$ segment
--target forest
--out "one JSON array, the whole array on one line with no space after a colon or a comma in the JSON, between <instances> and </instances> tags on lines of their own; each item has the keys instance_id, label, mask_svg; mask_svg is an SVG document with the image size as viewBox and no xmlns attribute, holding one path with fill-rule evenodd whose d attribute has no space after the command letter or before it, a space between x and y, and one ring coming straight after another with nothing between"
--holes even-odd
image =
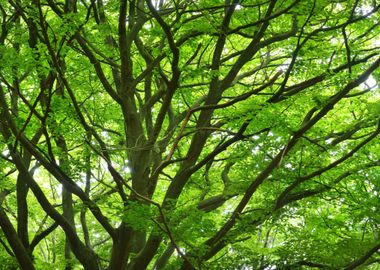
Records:
<instances>
[{"instance_id":1,"label":"forest","mask_svg":"<svg viewBox=\"0 0 380 270\"><path fill-rule=\"evenodd\" d=\"M0 268L6 270L80 270L169 270L380 269L380 89L380 4L378 0L53 0L0 0Z\"/></svg>"}]
</instances>

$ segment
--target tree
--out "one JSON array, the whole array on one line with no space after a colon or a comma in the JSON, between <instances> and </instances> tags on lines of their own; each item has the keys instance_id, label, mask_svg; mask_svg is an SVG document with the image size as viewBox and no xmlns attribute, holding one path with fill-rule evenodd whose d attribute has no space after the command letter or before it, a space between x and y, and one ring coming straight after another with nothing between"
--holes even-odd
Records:
<instances>
[{"instance_id":1,"label":"tree","mask_svg":"<svg viewBox=\"0 0 380 270\"><path fill-rule=\"evenodd\" d=\"M111 1L1 0L0 95L1 170L0 197L0 262L9 269L78 269L183 269L343 269L370 268L380 261L379 215L380 169L378 136L380 131L379 81L379 3L375 0L318 0L310 1L288 0L217 1L209 0Z\"/></svg>"}]
</instances>

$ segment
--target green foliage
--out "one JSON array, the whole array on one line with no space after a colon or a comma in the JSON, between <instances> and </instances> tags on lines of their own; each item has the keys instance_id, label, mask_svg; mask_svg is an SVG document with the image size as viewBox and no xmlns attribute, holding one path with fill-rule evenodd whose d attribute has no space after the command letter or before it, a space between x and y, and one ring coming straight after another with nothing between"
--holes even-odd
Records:
<instances>
[{"instance_id":1,"label":"green foliage","mask_svg":"<svg viewBox=\"0 0 380 270\"><path fill-rule=\"evenodd\" d=\"M89 269L93 270L192 269L375 269L380 257L379 210L380 178L379 117L380 113L379 2L369 0L317 1L224 1L210 0L188 1L89 1L0 1L0 206L5 215L0 224L0 269L53 269Z\"/></svg>"},{"instance_id":2,"label":"green foliage","mask_svg":"<svg viewBox=\"0 0 380 270\"><path fill-rule=\"evenodd\" d=\"M123 210L122 220L137 231L145 231L149 230L152 226L153 224L153 220L156 213L154 213L151 206L134 202L130 202L127 207ZM114 208L112 206L112 204L110 208Z\"/></svg>"}]
</instances>

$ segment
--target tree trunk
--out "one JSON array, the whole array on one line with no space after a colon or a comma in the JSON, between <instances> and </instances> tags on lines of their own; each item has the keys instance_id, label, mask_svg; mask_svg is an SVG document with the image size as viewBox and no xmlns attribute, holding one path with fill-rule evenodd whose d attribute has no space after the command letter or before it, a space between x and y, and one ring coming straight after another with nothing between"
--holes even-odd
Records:
<instances>
[{"instance_id":1,"label":"tree trunk","mask_svg":"<svg viewBox=\"0 0 380 270\"><path fill-rule=\"evenodd\" d=\"M12 249L21 268L21 269L26 270L32 270L36 269L34 267L31 259L28 252L21 242L15 230L8 217L1 206L0 207L0 226Z\"/></svg>"}]
</instances>

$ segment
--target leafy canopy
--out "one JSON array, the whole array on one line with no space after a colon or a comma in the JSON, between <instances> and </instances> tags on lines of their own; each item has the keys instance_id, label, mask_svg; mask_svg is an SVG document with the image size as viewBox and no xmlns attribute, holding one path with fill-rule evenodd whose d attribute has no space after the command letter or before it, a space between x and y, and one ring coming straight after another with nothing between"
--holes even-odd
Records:
<instances>
[{"instance_id":1,"label":"leafy canopy","mask_svg":"<svg viewBox=\"0 0 380 270\"><path fill-rule=\"evenodd\" d=\"M373 269L380 260L379 217L380 168L378 135L380 131L380 93L377 83L380 79L379 3L375 0L315 0L311 1L285 0L216 1L212 0L120 0L64 0L0 0L1 27L0 42L0 180L0 263L4 269L136 269Z\"/></svg>"}]
</instances>

